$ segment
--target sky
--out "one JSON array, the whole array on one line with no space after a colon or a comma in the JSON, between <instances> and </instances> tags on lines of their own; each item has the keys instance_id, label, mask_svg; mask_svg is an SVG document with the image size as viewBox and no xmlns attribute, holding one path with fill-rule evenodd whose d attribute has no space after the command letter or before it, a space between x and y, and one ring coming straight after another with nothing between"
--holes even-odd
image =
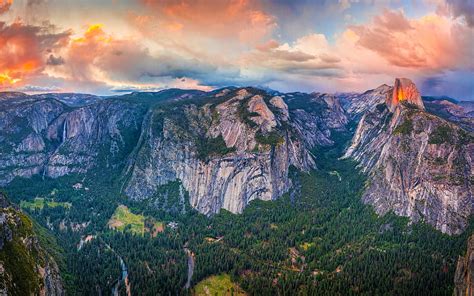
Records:
<instances>
[{"instance_id":1,"label":"sky","mask_svg":"<svg viewBox=\"0 0 474 296\"><path fill-rule=\"evenodd\" d=\"M395 77L406 77L415 81L423 95L446 95L463 100L474 100L474 0L204 0L0 0L0 91L47 92L76 92L110 95L134 91L154 91L166 88L182 88L208 90L228 86L253 86L269 88L281 91L330 92L364 91L385 84L392 85Z\"/></svg>"}]
</instances>

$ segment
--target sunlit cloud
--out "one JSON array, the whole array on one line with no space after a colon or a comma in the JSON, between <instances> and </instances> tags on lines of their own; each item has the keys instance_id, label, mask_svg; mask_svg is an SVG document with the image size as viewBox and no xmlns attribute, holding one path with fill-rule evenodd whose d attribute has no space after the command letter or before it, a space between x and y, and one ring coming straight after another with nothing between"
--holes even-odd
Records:
<instances>
[{"instance_id":1,"label":"sunlit cloud","mask_svg":"<svg viewBox=\"0 0 474 296\"><path fill-rule=\"evenodd\" d=\"M474 58L474 54L472 50L474 34L472 29L452 21L445 17L433 14L418 19L408 20L402 11L393 11L385 10L382 14L374 18L372 23L356 26L351 26L350 30L357 36L357 45L368 49L380 55L392 65L401 67L437 70L448 70L466 66Z\"/></svg>"},{"instance_id":2,"label":"sunlit cloud","mask_svg":"<svg viewBox=\"0 0 474 296\"><path fill-rule=\"evenodd\" d=\"M231 85L242 86L255 85L287 91L325 91L329 92L361 90L392 82L395 76L409 77L420 83L426 92L429 85L439 94L456 88L456 93L474 99L474 88L461 79L454 79L460 75L473 74L474 46L473 9L467 1L444 0L426 0L415 4L410 0L354 1L349 0L333 1L297 0L293 1L247 0L149 0L102 2L90 2L86 8L70 2L16 0L12 1L0 0L0 14L5 21L0 23L0 87L4 89L49 89L110 94L119 91L150 91L169 87L209 89Z\"/></svg>"},{"instance_id":3,"label":"sunlit cloud","mask_svg":"<svg viewBox=\"0 0 474 296\"><path fill-rule=\"evenodd\" d=\"M8 11L13 2L13 0L0 0L0 15Z\"/></svg>"},{"instance_id":4,"label":"sunlit cloud","mask_svg":"<svg viewBox=\"0 0 474 296\"><path fill-rule=\"evenodd\" d=\"M47 57L66 44L70 34L71 33L67 31L59 33L54 33L54 27L50 25L40 26L33 26L27 25L19 21L10 24L0 23L0 87L16 85L33 76L40 75L45 68L47 63Z\"/></svg>"}]
</instances>

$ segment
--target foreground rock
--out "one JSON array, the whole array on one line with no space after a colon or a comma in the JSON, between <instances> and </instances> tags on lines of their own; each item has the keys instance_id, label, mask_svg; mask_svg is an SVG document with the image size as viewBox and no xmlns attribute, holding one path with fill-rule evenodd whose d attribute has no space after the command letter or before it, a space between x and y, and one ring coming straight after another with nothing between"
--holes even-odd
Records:
<instances>
[{"instance_id":1,"label":"foreground rock","mask_svg":"<svg viewBox=\"0 0 474 296\"><path fill-rule=\"evenodd\" d=\"M454 279L455 285L454 296L474 296L474 234L469 238L466 255L464 257L460 256L458 260L457 266Z\"/></svg>"},{"instance_id":2,"label":"foreground rock","mask_svg":"<svg viewBox=\"0 0 474 296\"><path fill-rule=\"evenodd\" d=\"M368 174L369 178L363 197L363 201L372 205L379 215L392 211L398 215L409 217L413 221L425 221L445 233L456 234L464 230L473 211L474 200L472 192L474 173L472 165L474 150L473 134L448 121L426 112L414 84L403 79L396 81L396 85L391 94L386 96L386 102L365 113L359 123L351 144L345 155L358 161L363 171Z\"/></svg>"},{"instance_id":3,"label":"foreground rock","mask_svg":"<svg viewBox=\"0 0 474 296\"><path fill-rule=\"evenodd\" d=\"M54 260L40 245L32 227L32 223L30 219L10 204L4 195L0 192L0 295L47 295L56 296L65 294L58 267Z\"/></svg>"}]
</instances>

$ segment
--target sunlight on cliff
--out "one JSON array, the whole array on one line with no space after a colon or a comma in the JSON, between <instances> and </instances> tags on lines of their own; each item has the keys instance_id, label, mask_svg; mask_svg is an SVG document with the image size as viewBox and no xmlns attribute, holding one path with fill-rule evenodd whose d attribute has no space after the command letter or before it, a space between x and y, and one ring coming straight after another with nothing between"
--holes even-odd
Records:
<instances>
[{"instance_id":1,"label":"sunlight on cliff","mask_svg":"<svg viewBox=\"0 0 474 296\"><path fill-rule=\"evenodd\" d=\"M403 101L405 99L403 95L403 92L401 88L398 89L397 97L398 101Z\"/></svg>"}]
</instances>

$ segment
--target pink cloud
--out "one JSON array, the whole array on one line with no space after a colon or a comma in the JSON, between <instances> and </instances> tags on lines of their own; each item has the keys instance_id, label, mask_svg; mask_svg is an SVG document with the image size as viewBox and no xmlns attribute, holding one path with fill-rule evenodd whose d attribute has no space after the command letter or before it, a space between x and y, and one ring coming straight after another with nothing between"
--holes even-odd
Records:
<instances>
[{"instance_id":1,"label":"pink cloud","mask_svg":"<svg viewBox=\"0 0 474 296\"><path fill-rule=\"evenodd\" d=\"M237 40L243 43L255 44L259 42L270 34L276 26L276 19L271 15L261 9L258 4L258 1L238 0L200 0L192 1L188 0L182 1L168 0L143 0L142 3L148 9L147 14L141 15L133 15L133 22L142 30L150 30L150 25L161 32L164 30L170 32L180 32L186 34L197 34L207 38L230 39ZM158 27L152 25L152 23L159 24Z\"/></svg>"},{"instance_id":2,"label":"pink cloud","mask_svg":"<svg viewBox=\"0 0 474 296\"><path fill-rule=\"evenodd\" d=\"M436 71L461 68L472 64L474 57L472 50L474 34L472 29L439 15L428 15L419 19L409 19L400 11L393 11L385 10L382 15L375 17L372 23L350 27L349 30L353 32L357 40L355 45L369 50L379 55L391 65L406 68L413 68Z\"/></svg>"}]
</instances>

